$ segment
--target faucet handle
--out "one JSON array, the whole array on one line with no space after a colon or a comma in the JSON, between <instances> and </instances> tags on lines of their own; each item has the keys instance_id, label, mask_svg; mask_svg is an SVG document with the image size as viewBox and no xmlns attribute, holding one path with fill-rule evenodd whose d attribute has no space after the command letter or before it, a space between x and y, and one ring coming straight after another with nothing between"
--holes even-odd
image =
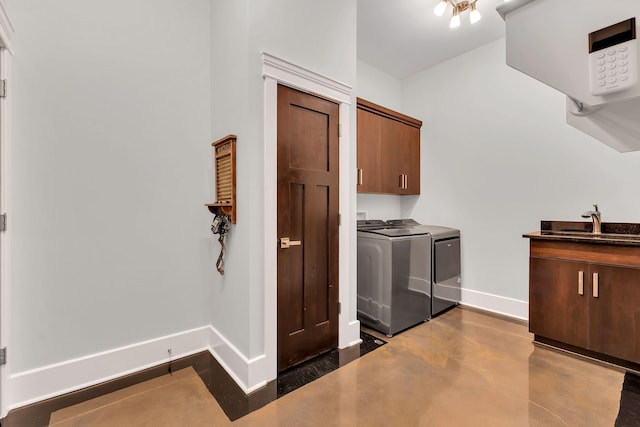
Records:
<instances>
[{"instance_id":1,"label":"faucet handle","mask_svg":"<svg viewBox=\"0 0 640 427\"><path fill-rule=\"evenodd\" d=\"M594 206L595 209L595 212L599 212L597 203L592 205Z\"/></svg>"}]
</instances>

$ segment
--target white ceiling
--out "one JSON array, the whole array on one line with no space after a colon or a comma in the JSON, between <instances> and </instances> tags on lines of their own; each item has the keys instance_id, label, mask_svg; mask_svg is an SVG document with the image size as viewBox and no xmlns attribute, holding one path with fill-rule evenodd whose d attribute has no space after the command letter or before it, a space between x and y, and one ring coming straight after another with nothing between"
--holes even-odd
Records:
<instances>
[{"instance_id":1,"label":"white ceiling","mask_svg":"<svg viewBox=\"0 0 640 427\"><path fill-rule=\"evenodd\" d=\"M478 0L477 7L482 16L481 20L473 25L469 23L468 11L461 14L461 25L456 29L450 29L451 6L448 6L444 16L438 17L432 12L439 0L358 0L357 5L358 22L357 35L358 58L363 61L397 78L402 79L439 63L502 37L505 33L505 23L495 9L504 0Z\"/></svg>"}]
</instances>

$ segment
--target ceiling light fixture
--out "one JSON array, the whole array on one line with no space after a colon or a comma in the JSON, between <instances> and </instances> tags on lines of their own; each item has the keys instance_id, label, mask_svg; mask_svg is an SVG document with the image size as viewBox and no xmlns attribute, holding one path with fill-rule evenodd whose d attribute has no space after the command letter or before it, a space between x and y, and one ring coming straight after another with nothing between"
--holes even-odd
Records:
<instances>
[{"instance_id":1,"label":"ceiling light fixture","mask_svg":"<svg viewBox=\"0 0 640 427\"><path fill-rule=\"evenodd\" d=\"M481 19L481 15L477 9L476 4L478 0L463 0L459 1L449 0L440 0L434 10L434 14L442 17L448 5L452 5L452 16L449 24L450 28L456 28L460 26L460 14L466 10L470 10L469 17L470 23L473 24L477 22Z\"/></svg>"}]
</instances>

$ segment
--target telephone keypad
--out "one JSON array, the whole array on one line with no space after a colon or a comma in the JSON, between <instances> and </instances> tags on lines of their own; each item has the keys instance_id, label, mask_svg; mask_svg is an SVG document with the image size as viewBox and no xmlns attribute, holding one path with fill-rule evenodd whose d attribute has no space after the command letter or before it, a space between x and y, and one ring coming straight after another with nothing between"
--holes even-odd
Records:
<instances>
[{"instance_id":1,"label":"telephone keypad","mask_svg":"<svg viewBox=\"0 0 640 427\"><path fill-rule=\"evenodd\" d=\"M592 95L603 95L628 89L637 83L637 41L634 39L604 50L594 52L590 54L590 83Z\"/></svg>"}]
</instances>

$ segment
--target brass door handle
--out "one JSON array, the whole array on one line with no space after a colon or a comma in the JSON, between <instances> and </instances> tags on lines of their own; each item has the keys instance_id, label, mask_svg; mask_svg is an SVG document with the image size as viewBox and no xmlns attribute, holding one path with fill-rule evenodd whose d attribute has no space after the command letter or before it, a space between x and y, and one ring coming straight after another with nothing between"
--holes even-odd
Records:
<instances>
[{"instance_id":1,"label":"brass door handle","mask_svg":"<svg viewBox=\"0 0 640 427\"><path fill-rule=\"evenodd\" d=\"M284 237L280 238L280 248L288 248L291 246L299 246L301 245L301 241L291 241L289 237Z\"/></svg>"}]
</instances>

